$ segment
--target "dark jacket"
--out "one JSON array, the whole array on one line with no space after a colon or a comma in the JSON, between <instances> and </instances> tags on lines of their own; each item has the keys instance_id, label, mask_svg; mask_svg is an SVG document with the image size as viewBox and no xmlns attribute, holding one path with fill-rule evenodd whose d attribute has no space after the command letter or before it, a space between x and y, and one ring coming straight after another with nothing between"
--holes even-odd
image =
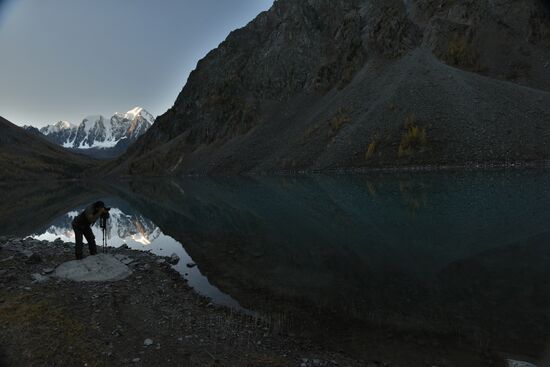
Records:
<instances>
[{"instance_id":1,"label":"dark jacket","mask_svg":"<svg viewBox=\"0 0 550 367\"><path fill-rule=\"evenodd\" d=\"M97 220L100 216L99 210L96 210L93 205L90 205L80 214L74 218L72 222L72 226L82 228L91 227Z\"/></svg>"}]
</instances>

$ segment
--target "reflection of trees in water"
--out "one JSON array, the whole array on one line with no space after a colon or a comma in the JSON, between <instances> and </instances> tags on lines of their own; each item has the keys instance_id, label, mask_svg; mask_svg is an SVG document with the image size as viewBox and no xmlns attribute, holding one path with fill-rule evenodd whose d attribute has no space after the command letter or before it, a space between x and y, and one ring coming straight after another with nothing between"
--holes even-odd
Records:
<instances>
[{"instance_id":1,"label":"reflection of trees in water","mask_svg":"<svg viewBox=\"0 0 550 367\"><path fill-rule=\"evenodd\" d=\"M369 195L374 198L378 197L377 196L377 190L375 184L370 181L367 180L366 182L366 186L368 190Z\"/></svg>"},{"instance_id":2,"label":"reflection of trees in water","mask_svg":"<svg viewBox=\"0 0 550 367\"><path fill-rule=\"evenodd\" d=\"M427 206L430 187L420 179L416 179L409 177L401 178L397 181L398 190L404 203L413 214L417 211ZM388 193L388 188L390 191L394 183L392 182L388 183L387 179L377 180L375 176L365 179L365 186L367 194L373 199L383 199Z\"/></svg>"},{"instance_id":3,"label":"reflection of trees in water","mask_svg":"<svg viewBox=\"0 0 550 367\"><path fill-rule=\"evenodd\" d=\"M422 181L416 180L399 180L399 190L404 201L410 210L414 213L419 210L426 206L428 202L428 193L429 189Z\"/></svg>"}]
</instances>

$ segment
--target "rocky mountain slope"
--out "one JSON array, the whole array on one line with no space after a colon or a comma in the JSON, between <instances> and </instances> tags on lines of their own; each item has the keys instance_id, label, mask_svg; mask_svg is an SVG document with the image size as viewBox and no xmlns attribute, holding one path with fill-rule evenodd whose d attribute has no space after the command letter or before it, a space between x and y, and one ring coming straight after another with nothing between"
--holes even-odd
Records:
<instances>
[{"instance_id":1,"label":"rocky mountain slope","mask_svg":"<svg viewBox=\"0 0 550 367\"><path fill-rule=\"evenodd\" d=\"M154 117L144 109L140 107L136 107L125 113L116 113L109 119L99 115L86 117L78 126L66 121L61 121L55 124L44 127L39 130L48 140L56 144L80 153L99 158L115 157L125 152L127 148L149 129L154 122ZM31 126L25 126L26 129L35 133L37 129Z\"/></svg>"},{"instance_id":2,"label":"rocky mountain slope","mask_svg":"<svg viewBox=\"0 0 550 367\"><path fill-rule=\"evenodd\" d=\"M97 162L87 157L69 152L49 142L37 135L23 129L0 117L0 175L2 183L12 180L23 180L71 178L76 178L81 176L85 170L92 168Z\"/></svg>"},{"instance_id":3,"label":"rocky mountain slope","mask_svg":"<svg viewBox=\"0 0 550 367\"><path fill-rule=\"evenodd\" d=\"M224 42L200 61L171 109L157 119L156 124L125 155L107 167L115 174L248 173L283 170L322 170L343 167L433 165L541 160L550 158L550 5L544 0L488 0L472 1L432 0L277 0L269 11L262 13L244 28L232 32Z\"/></svg>"}]
</instances>

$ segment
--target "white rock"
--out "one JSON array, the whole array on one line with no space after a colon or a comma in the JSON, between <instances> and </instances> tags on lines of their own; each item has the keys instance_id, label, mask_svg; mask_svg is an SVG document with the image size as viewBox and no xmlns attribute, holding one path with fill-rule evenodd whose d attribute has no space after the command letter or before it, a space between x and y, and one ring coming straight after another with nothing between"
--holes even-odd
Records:
<instances>
[{"instance_id":1,"label":"white rock","mask_svg":"<svg viewBox=\"0 0 550 367\"><path fill-rule=\"evenodd\" d=\"M153 340L148 338L144 340L144 346L149 346L153 344Z\"/></svg>"},{"instance_id":2,"label":"white rock","mask_svg":"<svg viewBox=\"0 0 550 367\"><path fill-rule=\"evenodd\" d=\"M535 365L527 362L514 360L508 359L507 362L507 366L510 367L538 367Z\"/></svg>"},{"instance_id":3,"label":"white rock","mask_svg":"<svg viewBox=\"0 0 550 367\"><path fill-rule=\"evenodd\" d=\"M80 282L101 282L116 281L125 279L132 274L131 270L111 255L107 254L99 254L94 256L90 256L82 260L69 261L58 266L53 274L54 277Z\"/></svg>"},{"instance_id":4,"label":"white rock","mask_svg":"<svg viewBox=\"0 0 550 367\"><path fill-rule=\"evenodd\" d=\"M41 275L42 274L34 273L36 274L32 274L33 282L36 283L43 283L48 281L49 279L49 277Z\"/></svg>"}]
</instances>

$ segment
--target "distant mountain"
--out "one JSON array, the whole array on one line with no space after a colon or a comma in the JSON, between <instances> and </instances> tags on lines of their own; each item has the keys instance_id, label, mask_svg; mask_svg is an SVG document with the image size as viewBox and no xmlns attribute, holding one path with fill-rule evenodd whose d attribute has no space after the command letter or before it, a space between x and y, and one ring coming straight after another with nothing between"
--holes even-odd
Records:
<instances>
[{"instance_id":1,"label":"distant mountain","mask_svg":"<svg viewBox=\"0 0 550 367\"><path fill-rule=\"evenodd\" d=\"M145 133L154 123L154 117L144 109L140 107L137 107L125 113L116 113L108 119L101 115L89 116L84 119L78 126L66 121L60 121L55 124L44 127L39 130L49 141L68 149L98 158L107 158L117 156L125 152L129 145L136 141L138 137ZM28 131L36 132L36 128L28 126L24 126Z\"/></svg>"},{"instance_id":2,"label":"distant mountain","mask_svg":"<svg viewBox=\"0 0 550 367\"><path fill-rule=\"evenodd\" d=\"M279 0L246 26L233 32L214 50L198 63L171 109L158 118L154 126L122 157L105 169L124 175L227 174L397 166L430 166L540 161L550 159L550 3L545 0L478 0L474 1L376 0Z\"/></svg>"},{"instance_id":3,"label":"distant mountain","mask_svg":"<svg viewBox=\"0 0 550 367\"><path fill-rule=\"evenodd\" d=\"M11 180L32 180L37 179L41 180L67 178L79 178L84 171L93 167L97 162L88 157L70 152L48 141L43 137L35 132L23 129L0 117L0 180L4 182Z\"/></svg>"}]
</instances>

